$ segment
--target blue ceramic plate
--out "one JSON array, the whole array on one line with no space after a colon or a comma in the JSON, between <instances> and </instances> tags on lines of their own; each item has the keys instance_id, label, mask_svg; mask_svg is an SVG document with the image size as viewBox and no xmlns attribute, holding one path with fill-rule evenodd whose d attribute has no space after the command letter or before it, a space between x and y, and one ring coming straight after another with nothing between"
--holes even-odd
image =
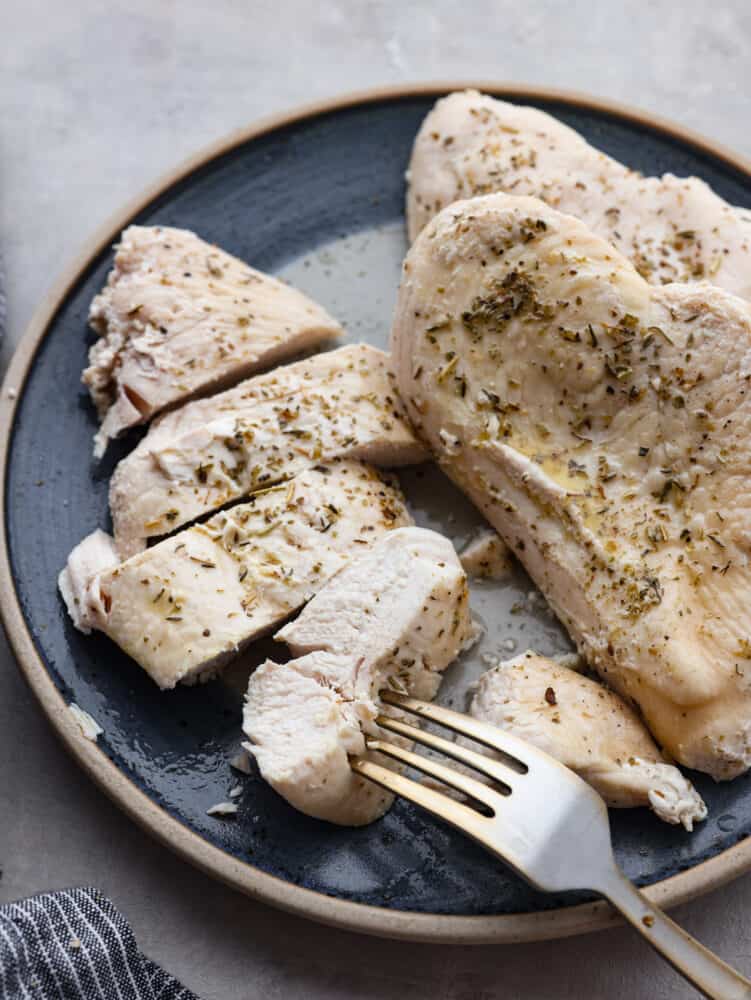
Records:
<instances>
[{"instance_id":1,"label":"blue ceramic plate","mask_svg":"<svg viewBox=\"0 0 751 1000\"><path fill-rule=\"evenodd\" d=\"M246 892L321 920L383 934L456 941L519 939L566 933L603 924L608 918L604 905L538 895L478 847L403 801L380 821L360 830L336 828L298 814L255 776L233 774L227 762L239 746L241 698L254 655L208 685L161 694L142 671L102 635L84 636L72 629L56 589L56 577L73 545L96 526L108 527L107 484L114 463L135 441L122 442L99 468L89 459L96 419L79 381L90 341L86 310L112 263L111 243L129 222L187 227L263 270L286 276L345 322L349 338L385 346L405 243L403 222L404 174L415 132L437 96L452 87L429 87L359 96L313 108L236 135L179 170L109 224L41 310L15 358L0 405L5 434L4 552L0 551L0 582L5 620L22 668L63 740L90 773L130 814L181 854ZM751 827L751 787L744 777L723 786L693 775L711 815L692 835L660 823L644 808L610 814L617 857L625 872L640 885L653 885L656 900L677 901L717 884L751 864L751 851L740 843ZM697 174L732 204L751 204L751 172L736 158L668 125L579 97L485 86L488 90L550 111L614 157L646 173ZM570 648L557 624L525 597L533 587L521 572L503 584L475 588L472 605L488 629L482 644L450 671L441 699L461 708L468 684L483 669L482 654L508 654L532 644L545 653ZM425 468L406 472L401 479L418 520L462 541L478 520L466 502L436 471ZM104 729L96 744L85 740L66 707L73 701L91 714ZM237 819L210 818L206 811L239 782L243 787Z\"/></svg>"}]
</instances>

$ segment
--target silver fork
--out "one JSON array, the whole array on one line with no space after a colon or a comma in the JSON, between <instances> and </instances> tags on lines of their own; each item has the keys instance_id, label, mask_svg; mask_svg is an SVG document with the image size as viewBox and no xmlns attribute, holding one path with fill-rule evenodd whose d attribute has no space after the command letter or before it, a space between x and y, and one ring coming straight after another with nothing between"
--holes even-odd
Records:
<instances>
[{"instance_id":1,"label":"silver fork","mask_svg":"<svg viewBox=\"0 0 751 1000\"><path fill-rule=\"evenodd\" d=\"M382 739L369 739L366 748L401 762L464 794L471 802L461 802L364 757L353 758L351 767L360 775L417 804L469 835L538 889L549 892L586 889L598 893L614 905L663 957L704 995L717 1000L751 999L751 983L686 933L634 887L617 866L612 851L607 810L601 797L573 772L542 751L500 729L437 705L387 691L381 694L383 702L465 736L497 752L497 760L397 719L381 715L375 720L381 728L442 753L492 780L492 787L453 768Z\"/></svg>"}]
</instances>

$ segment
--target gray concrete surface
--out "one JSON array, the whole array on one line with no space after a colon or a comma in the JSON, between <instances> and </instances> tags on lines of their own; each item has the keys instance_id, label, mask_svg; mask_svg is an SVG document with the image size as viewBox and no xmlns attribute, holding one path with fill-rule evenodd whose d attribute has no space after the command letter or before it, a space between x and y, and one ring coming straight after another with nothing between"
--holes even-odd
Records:
<instances>
[{"instance_id":1,"label":"gray concrete surface","mask_svg":"<svg viewBox=\"0 0 751 1000\"><path fill-rule=\"evenodd\" d=\"M349 89L408 80L485 77L576 88L632 103L674 118L750 155L748 54L751 49L751 7L746 0L708 4L703 0L510 3L443 0L352 2L125 0L1 0L0 5L0 243L8 270L9 336L1 356L3 366L41 296L95 226L159 173L205 143L261 115ZM484 1000L495 998L673 998L691 992L625 929L568 941L502 948L435 948L370 940L314 926L247 900L183 864L124 819L61 751L0 641L0 902L59 885L98 884L126 912L144 948L208 1000L326 1000L330 998ZM751 934L748 927L751 881L748 877L675 913L688 929L732 962L751 973Z\"/></svg>"}]
</instances>

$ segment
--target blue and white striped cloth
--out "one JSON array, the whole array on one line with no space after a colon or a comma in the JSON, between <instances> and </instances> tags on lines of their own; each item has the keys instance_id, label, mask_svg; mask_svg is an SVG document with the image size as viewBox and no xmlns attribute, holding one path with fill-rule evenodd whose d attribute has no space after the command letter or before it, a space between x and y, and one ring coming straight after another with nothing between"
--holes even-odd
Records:
<instances>
[{"instance_id":1,"label":"blue and white striped cloth","mask_svg":"<svg viewBox=\"0 0 751 1000\"><path fill-rule=\"evenodd\" d=\"M109 900L94 888L75 888L35 896L0 907L0 1000L197 1000L196 996L139 951L129 924Z\"/></svg>"}]
</instances>

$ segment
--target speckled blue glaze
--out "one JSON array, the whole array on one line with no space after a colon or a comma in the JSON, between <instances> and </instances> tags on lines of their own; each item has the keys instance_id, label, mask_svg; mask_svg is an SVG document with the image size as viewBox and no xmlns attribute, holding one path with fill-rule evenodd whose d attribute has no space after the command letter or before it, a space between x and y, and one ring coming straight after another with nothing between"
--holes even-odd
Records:
<instances>
[{"instance_id":1,"label":"speckled blue glaze","mask_svg":"<svg viewBox=\"0 0 751 1000\"><path fill-rule=\"evenodd\" d=\"M96 526L107 527L107 481L115 460L133 445L134 437L118 445L99 468L89 459L95 418L78 382L90 340L85 323L89 301L104 281L113 256L108 252L93 260L53 320L22 395L14 427L7 482L7 533L16 585L30 633L56 687L98 719L104 731L98 743L119 769L174 817L223 850L283 879L332 896L405 910L455 914L502 914L552 907L563 901L538 895L472 843L407 804L399 802L384 819L362 830L339 829L298 815L256 777L233 774L226 763L240 742L240 710L249 661L236 665L221 679L204 686L160 693L142 671L103 636L82 636L71 627L56 589L56 577L71 547ZM266 271L294 274L298 284L341 312L353 340L366 336L381 345L389 325L389 302L371 290L384 282L377 234L401 223L405 169L415 132L432 103L431 98L392 98L321 115L276 130L223 155L163 193L133 221L187 227ZM642 885L667 877L731 846L751 829L751 788L746 778L722 786L696 776L711 816L692 836L660 823L644 809L611 814L616 853L627 874ZM698 174L733 204L751 204L751 179L718 160L656 130L559 102L538 103L615 157L647 173ZM423 523L435 524L458 536L473 520L466 503L436 473L412 471L401 477ZM361 284L337 291L337 256L317 269L328 276L332 291L327 297L313 278L306 288L306 267L326 246L350 237L347 254L362 256ZM208 817L205 812L240 781L244 787L235 821ZM531 586L520 573L503 587L498 606L506 609ZM393 243L387 294L392 296L402 237ZM481 615L488 601L480 588L475 599ZM268 644L251 655L258 660L271 648Z\"/></svg>"}]
</instances>

